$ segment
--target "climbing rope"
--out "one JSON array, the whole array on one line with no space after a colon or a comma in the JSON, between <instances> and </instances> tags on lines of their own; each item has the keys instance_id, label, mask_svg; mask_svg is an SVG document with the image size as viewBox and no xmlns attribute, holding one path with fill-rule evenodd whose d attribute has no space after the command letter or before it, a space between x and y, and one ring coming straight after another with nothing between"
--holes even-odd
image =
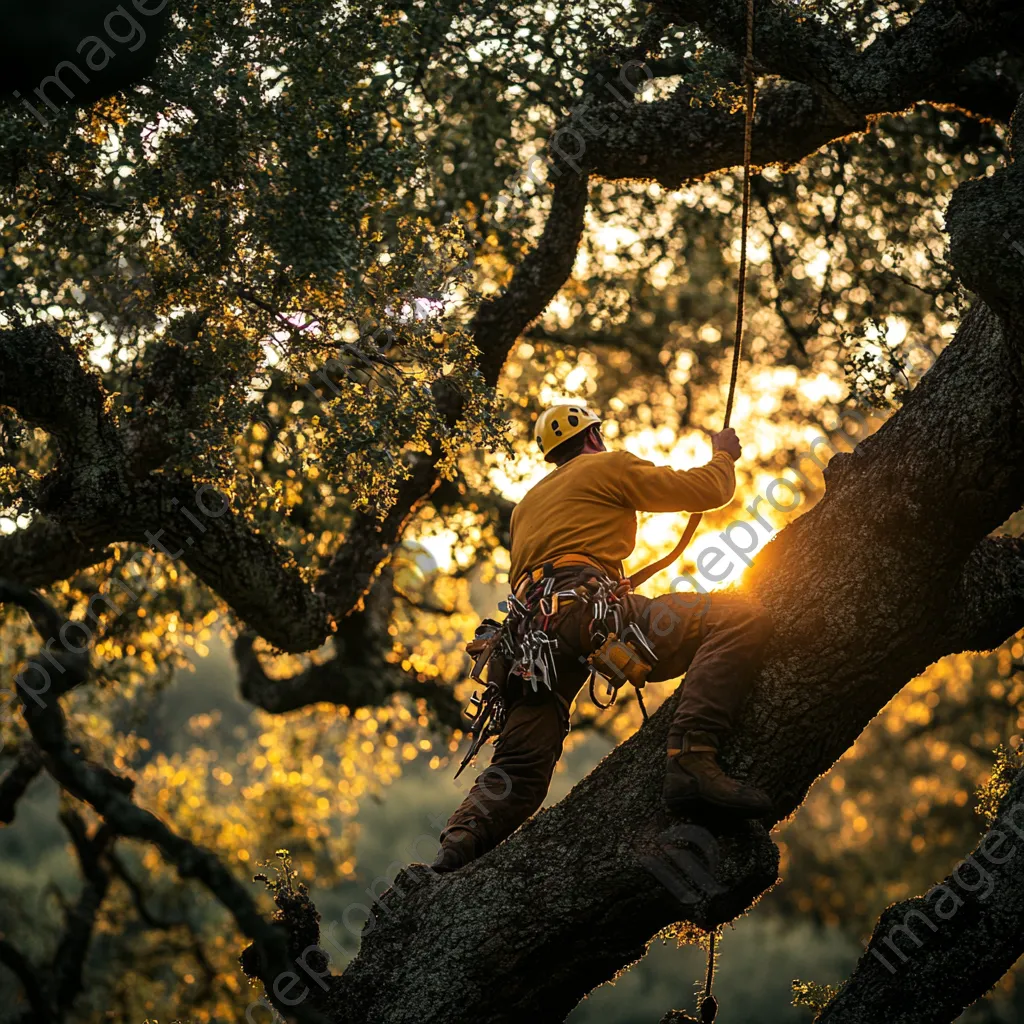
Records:
<instances>
[{"instance_id":1,"label":"climbing rope","mask_svg":"<svg viewBox=\"0 0 1024 1024\"><path fill-rule=\"evenodd\" d=\"M754 0L746 0L746 47L744 60L745 108L741 234L741 247L737 288L738 294L730 376L723 430L730 425L737 383L739 362L741 357L744 329L748 234L751 191L752 134L756 97L756 83L753 64L754 14ZM717 1014L718 1004L712 992L714 978L717 929L710 931L707 965L699 1022L682 1013L675 1018L681 1022L689 1020L697 1024L713 1024ZM691 515L680 541L669 555L631 576L631 585L635 587L677 559L682 554L703 518L699 512Z\"/></svg>"},{"instance_id":2,"label":"climbing rope","mask_svg":"<svg viewBox=\"0 0 1024 1024\"><path fill-rule=\"evenodd\" d=\"M744 328L747 262L747 248L751 195L752 134L756 100L756 81L754 73L754 0L747 0L746 19L746 50L743 64L745 85L745 108L741 229L741 248L738 272L736 317L732 351L732 360L723 430L730 426L737 386L738 370L742 352ZM676 545L667 555L632 574L629 578L631 588L635 589L658 572L674 563L684 552L702 520L702 513L693 513L689 518L683 533Z\"/></svg>"},{"instance_id":3,"label":"climbing rope","mask_svg":"<svg viewBox=\"0 0 1024 1024\"><path fill-rule=\"evenodd\" d=\"M718 1008L717 1001L712 993L715 965L715 951L717 930L712 930L709 937L709 947L704 992L700 1008L700 1016L701 1024L713 1024Z\"/></svg>"},{"instance_id":4,"label":"climbing rope","mask_svg":"<svg viewBox=\"0 0 1024 1024\"><path fill-rule=\"evenodd\" d=\"M717 930L712 930L709 934L709 944L708 963L703 995L700 1002L699 1018L695 1018L685 1011L675 1010L669 1010L662 1018L660 1024L713 1024L717 1015L718 1005L717 1001L711 993L715 966L715 950Z\"/></svg>"},{"instance_id":5,"label":"climbing rope","mask_svg":"<svg viewBox=\"0 0 1024 1024\"><path fill-rule=\"evenodd\" d=\"M751 197L752 130L756 99L756 84L753 66L754 0L747 0L746 33L746 50L744 59L745 99L745 124L744 129L741 246L737 288L738 294L730 379L723 429L728 428L730 424L737 382L738 368L742 351L744 324L747 260L747 246Z\"/></svg>"}]
</instances>

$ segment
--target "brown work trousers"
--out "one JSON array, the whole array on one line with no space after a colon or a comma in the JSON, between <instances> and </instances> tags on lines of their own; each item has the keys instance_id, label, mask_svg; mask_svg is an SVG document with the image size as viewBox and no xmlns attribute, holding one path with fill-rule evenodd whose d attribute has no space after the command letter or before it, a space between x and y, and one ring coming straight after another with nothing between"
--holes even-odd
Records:
<instances>
[{"instance_id":1,"label":"brown work trousers","mask_svg":"<svg viewBox=\"0 0 1024 1024\"><path fill-rule=\"evenodd\" d=\"M770 618L761 605L751 598L732 593L700 594L679 592L652 599L633 594L626 599L630 618L644 630L658 659L647 681L666 681L687 673L670 731L668 748L679 748L682 735L691 730L708 731L721 738L730 732L761 664L763 650L771 632ZM475 835L479 853L496 846L538 809L545 796L569 726L569 708L588 675L585 659L594 649L589 633L591 611L585 601L572 602L550 631L558 638L556 689L535 692L517 676L510 677L506 691L507 718L488 768L478 777L466 798L449 819L445 832L466 828Z\"/></svg>"}]
</instances>

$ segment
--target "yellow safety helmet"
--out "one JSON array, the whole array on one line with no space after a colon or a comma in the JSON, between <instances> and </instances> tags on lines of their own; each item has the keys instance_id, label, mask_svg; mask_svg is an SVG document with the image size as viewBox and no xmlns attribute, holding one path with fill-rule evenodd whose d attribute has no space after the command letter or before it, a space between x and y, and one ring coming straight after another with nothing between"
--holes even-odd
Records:
<instances>
[{"instance_id":1,"label":"yellow safety helmet","mask_svg":"<svg viewBox=\"0 0 1024 1024\"><path fill-rule=\"evenodd\" d=\"M552 461L551 452L559 445L594 425L600 424L600 418L590 410L581 405L559 405L546 409L538 416L535 427L535 440L546 461Z\"/></svg>"}]
</instances>

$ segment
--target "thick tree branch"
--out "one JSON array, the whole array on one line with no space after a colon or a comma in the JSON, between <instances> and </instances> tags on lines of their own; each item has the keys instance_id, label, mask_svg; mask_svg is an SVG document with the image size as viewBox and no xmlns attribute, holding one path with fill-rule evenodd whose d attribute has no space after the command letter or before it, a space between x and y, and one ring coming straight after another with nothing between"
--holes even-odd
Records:
<instances>
[{"instance_id":1,"label":"thick tree branch","mask_svg":"<svg viewBox=\"0 0 1024 1024\"><path fill-rule=\"evenodd\" d=\"M389 631L396 597L392 570L388 566L367 595L363 609L343 619L332 639L334 654L327 662L315 664L290 677L273 679L266 674L254 649L252 634L243 633L235 640L234 653L239 669L241 696L270 713L282 713L324 701L354 710L360 707L380 707L397 695L424 700L432 711L438 724L447 729L464 729L461 704L456 700L451 687L403 670L400 665L387 659L394 645Z\"/></svg>"},{"instance_id":2,"label":"thick tree branch","mask_svg":"<svg viewBox=\"0 0 1024 1024\"><path fill-rule=\"evenodd\" d=\"M55 953L52 966L55 976L54 992L60 1018L66 1014L83 988L83 970L99 911L108 891L111 879L101 862L113 838L113 833L109 826L102 825L90 836L82 819L75 811L65 811L60 818L74 845L84 879L84 884L80 895L67 914L64 933Z\"/></svg>"},{"instance_id":3,"label":"thick tree branch","mask_svg":"<svg viewBox=\"0 0 1024 1024\"><path fill-rule=\"evenodd\" d=\"M850 91L845 82L851 68L856 66L859 54L851 39L813 18L795 17L791 6L777 0L760 0L755 5L754 52L756 62L771 73L795 82L811 85L834 104L857 109L843 94ZM747 0L671 0L666 5L677 21L695 23L711 41L738 55L746 54Z\"/></svg>"},{"instance_id":4,"label":"thick tree branch","mask_svg":"<svg viewBox=\"0 0 1024 1024\"><path fill-rule=\"evenodd\" d=\"M958 74L944 81L934 83L928 90L928 102L938 106L951 106L979 119L1006 124L1010 121L1018 99L1024 89L1024 62L1021 58L1002 55L995 58L983 58L967 66Z\"/></svg>"},{"instance_id":5,"label":"thick tree branch","mask_svg":"<svg viewBox=\"0 0 1024 1024\"><path fill-rule=\"evenodd\" d=\"M118 542L135 543L180 561L224 600L240 618L278 648L289 651L308 651L321 645L331 631L322 600L302 576L289 551L256 528L249 519L230 508L226 498L209 487L197 487L189 481L164 476L134 480L113 469L93 489L91 463L82 470L59 470L54 477L51 511L63 521L38 514L26 528L0 537L0 576L34 586L45 586L111 556L106 546ZM134 593L135 570L126 570L116 578ZM118 601L132 600L120 593Z\"/></svg>"},{"instance_id":6,"label":"thick tree branch","mask_svg":"<svg viewBox=\"0 0 1024 1024\"><path fill-rule=\"evenodd\" d=\"M397 695L424 700L439 724L449 729L464 728L466 723L461 714L461 705L455 698L450 688L427 679L421 679L378 657L369 659L356 653L346 656L347 647L323 664L315 664L295 675L283 678L269 678L253 648L253 634L243 634L235 640L234 654L239 670L241 694L246 700L271 713L280 714L318 703L329 703L352 710L362 707L381 707ZM357 620L361 613L354 613Z\"/></svg>"},{"instance_id":7,"label":"thick tree branch","mask_svg":"<svg viewBox=\"0 0 1024 1024\"><path fill-rule=\"evenodd\" d=\"M595 105L585 131L587 167L606 179L654 179L669 188L743 163L743 113L720 106L695 106L673 99L634 105L626 116L617 104ZM840 116L810 87L803 84L768 80L760 89L753 133L753 157L757 168L772 164L791 165L838 138L869 129L868 118Z\"/></svg>"},{"instance_id":8,"label":"thick tree branch","mask_svg":"<svg viewBox=\"0 0 1024 1024\"><path fill-rule=\"evenodd\" d=\"M1008 111L1004 85L997 69L970 68L971 86L957 74L982 53L1000 52L1008 35L1021 30L1024 14L1014 0L994 0L970 9L954 0L931 0L902 29L887 32L860 54L821 25L795 20L790 9L779 3L758 5L758 33L755 45L759 62L790 81L766 80L760 86L754 127L753 154L757 166L794 164L833 140L868 130L873 116L902 111L918 101L946 105L974 98L985 106L977 114L989 118ZM667 100L633 105L626 113L614 102L593 106L591 115L576 126L586 140L585 163L593 172L609 179L634 178L655 179L668 188L742 163L743 112L720 106L690 106L685 95ZM679 0L675 7L678 17L697 21L704 31L741 54L746 2L731 0L723 4L694 0ZM980 87L979 78L990 83L992 91Z\"/></svg>"},{"instance_id":9,"label":"thick tree branch","mask_svg":"<svg viewBox=\"0 0 1024 1024\"><path fill-rule=\"evenodd\" d=\"M85 369L70 341L46 324L0 331L0 404L9 405L27 422L45 430L58 439L65 450L81 452L101 450L110 428L105 422L103 393L98 378Z\"/></svg>"},{"instance_id":10,"label":"thick tree branch","mask_svg":"<svg viewBox=\"0 0 1024 1024\"><path fill-rule=\"evenodd\" d=\"M810 85L832 108L850 115L866 116L903 109L915 101L928 99L927 90L979 56L1000 50L1008 35L1018 32L1022 23L1019 5L1012 0L928 0L904 26L888 29L861 53L844 34L812 18L795 16L792 7L777 0L760 0L755 7L755 56L758 63L782 78ZM710 39L739 55L745 53L746 0L674 0L669 6L679 20L695 22Z\"/></svg>"},{"instance_id":11,"label":"thick tree branch","mask_svg":"<svg viewBox=\"0 0 1024 1024\"><path fill-rule=\"evenodd\" d=\"M950 257L965 284L983 297L993 309L1019 324L1024 316L1024 169L1024 95L1017 104L1010 135L1010 148L1013 164L1000 173L967 181L956 190L950 202L946 220L950 243ZM1021 367L1017 364L1009 371L1019 376Z\"/></svg>"},{"instance_id":12,"label":"thick tree branch","mask_svg":"<svg viewBox=\"0 0 1024 1024\"><path fill-rule=\"evenodd\" d=\"M0 824L10 824L15 818L17 803L24 794L29 785L37 776L42 769L42 761L38 751L34 746L29 745L25 750L19 752L14 764L0 778Z\"/></svg>"},{"instance_id":13,"label":"thick tree branch","mask_svg":"<svg viewBox=\"0 0 1024 1024\"><path fill-rule=\"evenodd\" d=\"M197 489L188 481L150 480L136 484L132 504L111 509L119 539L146 544L183 563L204 583L220 596L243 621L281 650L297 652L319 648L331 631L322 599L305 580L288 550L257 530L250 520L229 507L228 499L210 488Z\"/></svg>"},{"instance_id":14,"label":"thick tree branch","mask_svg":"<svg viewBox=\"0 0 1024 1024\"><path fill-rule=\"evenodd\" d=\"M995 822L968 857L926 894L890 906L879 919L867 947L854 972L816 1019L817 1024L926 1024L957 1019L965 1008L982 996L1024 955L1024 932L1019 925L1024 912L1024 857L1020 849L1024 836L1024 773L1018 772L1000 806Z\"/></svg>"},{"instance_id":15,"label":"thick tree branch","mask_svg":"<svg viewBox=\"0 0 1024 1024\"><path fill-rule=\"evenodd\" d=\"M10 534L0 534L0 577L17 580L30 587L47 586L57 580L66 579L86 568L110 557L106 544L114 541L92 538L86 543L71 527L63 525L44 515L35 514L27 527Z\"/></svg>"},{"instance_id":16,"label":"thick tree branch","mask_svg":"<svg viewBox=\"0 0 1024 1024\"><path fill-rule=\"evenodd\" d=\"M1024 624L1024 538L992 537L981 542L968 559L960 579L949 597L949 616L944 631L952 648L962 650L991 650Z\"/></svg>"}]
</instances>

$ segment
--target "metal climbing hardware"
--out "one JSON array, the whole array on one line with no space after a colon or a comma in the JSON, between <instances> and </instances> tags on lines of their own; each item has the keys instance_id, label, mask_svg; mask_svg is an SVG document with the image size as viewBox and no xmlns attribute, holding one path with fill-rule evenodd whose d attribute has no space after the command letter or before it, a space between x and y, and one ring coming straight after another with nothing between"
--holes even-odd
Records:
<instances>
[{"instance_id":1,"label":"metal climbing hardware","mask_svg":"<svg viewBox=\"0 0 1024 1024\"><path fill-rule=\"evenodd\" d=\"M482 673L501 642L502 636L502 624L492 618L484 618L475 630L474 638L466 645L465 649L468 654L475 659L470 675L475 681L483 683Z\"/></svg>"},{"instance_id":2,"label":"metal climbing hardware","mask_svg":"<svg viewBox=\"0 0 1024 1024\"><path fill-rule=\"evenodd\" d=\"M625 683L633 684L644 720L648 717L642 693L647 677L658 659L644 632L624 614L624 598L631 592L628 580L613 580L606 578L599 581L591 599L592 617L589 632L597 647L587 659L590 669L589 690L592 702L599 708L606 709L614 704L619 688ZM598 676L602 677L608 685L607 700L603 701L597 696L595 684Z\"/></svg>"},{"instance_id":3,"label":"metal climbing hardware","mask_svg":"<svg viewBox=\"0 0 1024 1024\"><path fill-rule=\"evenodd\" d=\"M613 633L588 658L588 664L600 675L610 680L615 680L618 684L629 683L638 688L643 686L653 666L641 658L633 647Z\"/></svg>"},{"instance_id":4,"label":"metal climbing hardware","mask_svg":"<svg viewBox=\"0 0 1024 1024\"><path fill-rule=\"evenodd\" d=\"M483 619L465 650L474 659L470 676L485 688L472 698L465 713L470 718L470 745L455 777L470 763L487 740L501 731L507 717L505 683L509 675L518 677L525 691L556 691L559 642L553 633L561 613L573 602L585 602L590 613L589 633L594 650L588 658L590 695L595 705L603 709L613 705L619 688L626 682L634 686L645 721L647 714L642 695L643 686L657 658L642 629L630 619L625 601L631 591L627 581L611 578L584 556L565 556L525 575L498 608L506 614L505 620ZM594 688L598 675L608 681L608 701L601 701ZM486 684L483 674L488 669Z\"/></svg>"},{"instance_id":5,"label":"metal climbing hardware","mask_svg":"<svg viewBox=\"0 0 1024 1024\"><path fill-rule=\"evenodd\" d=\"M511 656L512 650L506 635L504 624L486 617L476 628L473 639L467 643L465 650L475 660L470 675L477 682L484 686L484 690L470 698L470 707L463 711L470 721L469 729L470 745L456 773L456 778L473 759L488 739L500 733L506 721L506 707L501 683L504 675L502 670L488 672L488 682L484 682L483 673L496 655L505 661Z\"/></svg>"},{"instance_id":6,"label":"metal climbing hardware","mask_svg":"<svg viewBox=\"0 0 1024 1024\"><path fill-rule=\"evenodd\" d=\"M501 732L508 715L504 687L508 675L515 674L536 693L542 688L553 691L557 676L555 657L559 642L546 631L561 607L580 597L576 590L554 591L553 566L547 565L542 574L531 579L531 585L522 595L522 600L512 593L498 606L507 615L503 622L492 619L483 619L464 649L474 660L470 676L485 688L470 699L470 706L464 712L469 719L469 747L456 772L456 779L488 740ZM489 665L487 683L482 674Z\"/></svg>"},{"instance_id":7,"label":"metal climbing hardware","mask_svg":"<svg viewBox=\"0 0 1024 1024\"><path fill-rule=\"evenodd\" d=\"M475 757L481 748L490 738L499 734L504 726L507 714L502 689L497 682L489 682L481 694L470 697L471 709L465 711L471 722L468 732L470 739L470 745L455 775L455 779Z\"/></svg>"}]
</instances>

